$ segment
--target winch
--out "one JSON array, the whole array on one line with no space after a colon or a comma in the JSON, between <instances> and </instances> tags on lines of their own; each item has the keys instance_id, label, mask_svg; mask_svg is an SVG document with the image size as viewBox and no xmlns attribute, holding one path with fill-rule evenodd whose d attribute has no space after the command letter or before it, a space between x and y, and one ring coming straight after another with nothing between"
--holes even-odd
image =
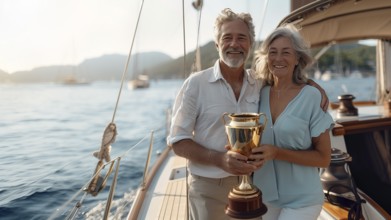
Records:
<instances>
[{"instance_id":1,"label":"winch","mask_svg":"<svg viewBox=\"0 0 391 220\"><path fill-rule=\"evenodd\" d=\"M361 219L362 215L362 209L361 204L366 201L361 199L357 191L357 189L350 173L348 163L352 161L351 156L347 153L335 148L331 148L331 159L329 167L320 169L320 177L322 184L325 197L329 203L345 208L349 209L348 220L356 220Z\"/></svg>"},{"instance_id":2,"label":"winch","mask_svg":"<svg viewBox=\"0 0 391 220\"><path fill-rule=\"evenodd\" d=\"M353 105L353 101L355 98L353 95L349 94L344 94L346 95L342 95L338 96L339 102L339 107L337 110L337 115L341 117L342 116L358 116L358 109Z\"/></svg>"},{"instance_id":3,"label":"winch","mask_svg":"<svg viewBox=\"0 0 391 220\"><path fill-rule=\"evenodd\" d=\"M338 149L332 147L331 157L331 161L329 167L320 169L320 176L322 183L324 191L328 191L339 194L345 193L351 191L350 189L352 184L351 175L347 172L348 166L347 168L347 163L351 161L352 159L349 154L345 153Z\"/></svg>"}]
</instances>

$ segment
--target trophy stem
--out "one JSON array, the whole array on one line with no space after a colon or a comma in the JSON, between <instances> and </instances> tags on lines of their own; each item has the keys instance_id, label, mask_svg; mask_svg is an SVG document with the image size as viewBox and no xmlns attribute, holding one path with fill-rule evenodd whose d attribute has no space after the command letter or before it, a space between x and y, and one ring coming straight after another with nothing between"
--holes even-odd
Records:
<instances>
[{"instance_id":1,"label":"trophy stem","mask_svg":"<svg viewBox=\"0 0 391 220\"><path fill-rule=\"evenodd\" d=\"M242 175L242 179L240 184L234 187L230 192L228 196L228 204L225 211L228 216L235 219L250 219L257 218L261 216L267 212L267 207L263 204L262 199L262 192L255 186L251 184L249 175Z\"/></svg>"},{"instance_id":2,"label":"trophy stem","mask_svg":"<svg viewBox=\"0 0 391 220\"><path fill-rule=\"evenodd\" d=\"M239 190L249 190L253 189L253 188L249 180L249 176L247 175L242 175L242 180L239 186L238 187Z\"/></svg>"}]
</instances>

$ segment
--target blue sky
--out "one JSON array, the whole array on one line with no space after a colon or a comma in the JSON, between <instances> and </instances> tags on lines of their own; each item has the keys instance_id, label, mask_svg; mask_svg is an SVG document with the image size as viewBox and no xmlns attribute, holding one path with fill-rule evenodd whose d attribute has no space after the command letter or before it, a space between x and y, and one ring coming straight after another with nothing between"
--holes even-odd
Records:
<instances>
[{"instance_id":1,"label":"blue sky","mask_svg":"<svg viewBox=\"0 0 391 220\"><path fill-rule=\"evenodd\" d=\"M0 0L0 69L9 73L30 69L41 66L54 65L78 64L87 58L92 58L115 53L128 55L138 14L142 0L4 0ZM183 55L182 8L182 0L145 0L133 49L133 53L151 51L158 51L166 53L175 58ZM257 1L253 0L204 0L204 6L202 12L199 44L202 45L212 40L214 19L223 8L230 8L236 12L251 12L255 25L257 40L262 39L277 25L279 21L289 13L290 7L290 0ZM186 27L186 39L187 51L194 50L196 44L198 12L191 6L192 0L184 0ZM262 13L266 6L266 14ZM262 20L264 25L261 30Z\"/></svg>"}]
</instances>

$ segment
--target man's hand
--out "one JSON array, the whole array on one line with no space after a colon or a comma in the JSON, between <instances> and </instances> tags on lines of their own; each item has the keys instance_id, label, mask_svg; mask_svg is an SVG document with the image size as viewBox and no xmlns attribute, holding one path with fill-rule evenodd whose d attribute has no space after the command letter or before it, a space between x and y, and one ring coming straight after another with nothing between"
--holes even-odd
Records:
<instances>
[{"instance_id":1,"label":"man's hand","mask_svg":"<svg viewBox=\"0 0 391 220\"><path fill-rule=\"evenodd\" d=\"M308 79L308 85L310 85L318 89L320 92L322 96L322 97L321 101L320 106L323 110L324 111L326 112L329 106L329 100L327 95L324 89L318 84L311 79Z\"/></svg>"},{"instance_id":2,"label":"man's hand","mask_svg":"<svg viewBox=\"0 0 391 220\"><path fill-rule=\"evenodd\" d=\"M224 147L228 150L225 154L224 152L223 161L221 167L225 171L234 175L247 175L253 172L258 168L257 165L252 163L253 162L248 161L249 158L239 153L229 150L232 148L228 145Z\"/></svg>"}]
</instances>

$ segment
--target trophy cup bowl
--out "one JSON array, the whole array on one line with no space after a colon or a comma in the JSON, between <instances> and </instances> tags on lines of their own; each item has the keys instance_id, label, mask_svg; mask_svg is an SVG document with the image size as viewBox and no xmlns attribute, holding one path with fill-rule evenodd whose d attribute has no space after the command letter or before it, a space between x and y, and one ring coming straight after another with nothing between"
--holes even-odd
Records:
<instances>
[{"instance_id":1,"label":"trophy cup bowl","mask_svg":"<svg viewBox=\"0 0 391 220\"><path fill-rule=\"evenodd\" d=\"M223 119L228 139L232 151L234 151L246 156L250 156L253 148L258 147L261 140L262 134L267 122L267 116L263 113L247 113L233 114L223 113ZM242 175L241 183L238 185L233 187L228 196L228 203L225 212L230 217L238 219L247 219L259 217L266 213L267 208L262 201L262 191L252 184L248 175ZM227 124L225 118L227 117L231 118L229 124ZM259 121L261 116L265 117L262 124Z\"/></svg>"}]
</instances>

